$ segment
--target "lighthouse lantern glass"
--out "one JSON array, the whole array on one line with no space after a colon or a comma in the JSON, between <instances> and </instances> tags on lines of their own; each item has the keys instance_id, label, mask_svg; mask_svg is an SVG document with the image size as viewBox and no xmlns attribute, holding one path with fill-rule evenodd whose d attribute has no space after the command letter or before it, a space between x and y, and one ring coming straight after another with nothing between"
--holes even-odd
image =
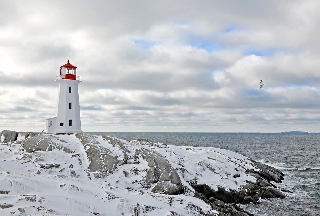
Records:
<instances>
[{"instance_id":1,"label":"lighthouse lantern glass","mask_svg":"<svg viewBox=\"0 0 320 216\"><path fill-rule=\"evenodd\" d=\"M64 77L66 73L66 68L62 67L60 70L60 75Z\"/></svg>"}]
</instances>

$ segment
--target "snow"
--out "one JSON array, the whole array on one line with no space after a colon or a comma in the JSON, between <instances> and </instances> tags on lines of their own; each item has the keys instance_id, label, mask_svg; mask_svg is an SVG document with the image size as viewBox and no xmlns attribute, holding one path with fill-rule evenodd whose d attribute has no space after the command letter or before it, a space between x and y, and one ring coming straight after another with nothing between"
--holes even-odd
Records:
<instances>
[{"instance_id":1,"label":"snow","mask_svg":"<svg viewBox=\"0 0 320 216\"><path fill-rule=\"evenodd\" d=\"M218 186L236 190L249 181L256 182L255 178L245 173L245 169L256 169L246 157L226 150L209 147L170 146L159 143L152 144L143 142L118 140L125 149L129 159L127 163L118 165L113 172L102 178L95 177L99 171L89 173L88 168L91 162L88 158L86 151L91 146L83 144L85 141L75 135L43 135L61 146L69 149L72 153L68 153L61 148L56 148L51 151L37 151L29 154L18 143L0 143L0 207L1 215L41 214L62 215L142 215L174 215L173 211L179 215L199 215L199 209L208 214L217 213L205 202L193 196L194 191L188 182L195 181L199 184L206 184L216 190ZM150 167L146 161L139 157L135 162L132 158L135 152L140 149L157 152L169 161L172 167L177 171L182 183L190 192L179 195L168 195L150 192L152 188L145 188L141 183ZM125 159L124 151L118 146L111 143L112 138L101 136L87 135L86 140L88 144L100 147L103 151L107 149L110 154L120 160ZM18 135L20 142L25 138ZM241 175L237 178L233 177L236 173Z\"/></svg>"},{"instance_id":2,"label":"snow","mask_svg":"<svg viewBox=\"0 0 320 216\"><path fill-rule=\"evenodd\" d=\"M226 189L238 190L240 186L245 185L247 181L254 182L257 180L252 176L244 174L247 169L256 169L247 158L231 151L209 147L204 148L184 146L169 146L166 148L153 149L168 159L175 169L181 170L183 168L187 171L183 173L184 179L188 180L197 179L197 184L206 184L216 191L218 186L220 186ZM236 179L232 176L242 171L242 175Z\"/></svg>"}]
</instances>

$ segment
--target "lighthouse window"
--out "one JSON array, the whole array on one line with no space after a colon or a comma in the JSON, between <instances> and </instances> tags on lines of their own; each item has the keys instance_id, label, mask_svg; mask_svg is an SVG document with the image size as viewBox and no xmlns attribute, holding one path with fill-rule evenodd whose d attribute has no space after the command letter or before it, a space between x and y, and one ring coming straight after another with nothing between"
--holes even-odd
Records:
<instances>
[{"instance_id":1,"label":"lighthouse window","mask_svg":"<svg viewBox=\"0 0 320 216\"><path fill-rule=\"evenodd\" d=\"M69 109L73 108L72 107L71 103L69 103Z\"/></svg>"},{"instance_id":2,"label":"lighthouse window","mask_svg":"<svg viewBox=\"0 0 320 216\"><path fill-rule=\"evenodd\" d=\"M69 120L69 126L72 126L72 120Z\"/></svg>"},{"instance_id":3,"label":"lighthouse window","mask_svg":"<svg viewBox=\"0 0 320 216\"><path fill-rule=\"evenodd\" d=\"M52 126L52 121L50 121L49 127Z\"/></svg>"},{"instance_id":4,"label":"lighthouse window","mask_svg":"<svg viewBox=\"0 0 320 216\"><path fill-rule=\"evenodd\" d=\"M60 123L60 126L63 126L64 124L65 123Z\"/></svg>"},{"instance_id":5,"label":"lighthouse window","mask_svg":"<svg viewBox=\"0 0 320 216\"><path fill-rule=\"evenodd\" d=\"M69 87L69 93L71 93L71 87Z\"/></svg>"}]
</instances>

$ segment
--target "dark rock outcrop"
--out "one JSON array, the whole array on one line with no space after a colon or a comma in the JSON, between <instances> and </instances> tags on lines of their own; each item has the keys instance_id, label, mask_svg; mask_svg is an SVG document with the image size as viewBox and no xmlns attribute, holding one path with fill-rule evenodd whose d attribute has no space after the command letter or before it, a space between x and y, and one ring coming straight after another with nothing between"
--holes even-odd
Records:
<instances>
[{"instance_id":1,"label":"dark rock outcrop","mask_svg":"<svg viewBox=\"0 0 320 216\"><path fill-rule=\"evenodd\" d=\"M231 190L227 190L219 186L217 191L213 190L206 184L190 184L196 190L198 197L202 198L206 202L211 204L213 208L221 213L220 215L252 215L244 211L235 205L238 203L243 204L252 203L250 202L257 203L259 199L274 198L285 198L285 195L273 185L270 181L274 181L278 183L282 182L284 178L284 174L280 171L272 167L253 161L251 161L259 167L259 171L248 170L248 173L252 173L257 179L256 183L249 182L245 185L238 191Z\"/></svg>"},{"instance_id":2,"label":"dark rock outcrop","mask_svg":"<svg viewBox=\"0 0 320 216\"><path fill-rule=\"evenodd\" d=\"M285 195L280 191L273 187L269 185L270 186L263 187L259 186L259 183L248 183L248 184L244 186L238 191L230 190L226 190L219 186L217 191L212 190L209 186L205 185L206 184L192 185L192 186L197 192L202 194L208 199L212 197L216 199L220 200L226 203L239 203L244 204L252 202L256 202L261 198L285 198Z\"/></svg>"},{"instance_id":3,"label":"dark rock outcrop","mask_svg":"<svg viewBox=\"0 0 320 216\"><path fill-rule=\"evenodd\" d=\"M257 173L259 175L264 179L268 181L268 182L273 181L277 183L281 183L284 178L284 174L279 170L275 168L262 163L251 160L251 161L254 165L256 167L260 170L258 171L249 170L249 172Z\"/></svg>"}]
</instances>

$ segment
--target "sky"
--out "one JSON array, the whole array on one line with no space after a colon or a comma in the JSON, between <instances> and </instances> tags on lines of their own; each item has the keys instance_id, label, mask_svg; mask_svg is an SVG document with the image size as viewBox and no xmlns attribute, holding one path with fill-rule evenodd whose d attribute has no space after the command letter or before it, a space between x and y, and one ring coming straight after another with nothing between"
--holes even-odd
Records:
<instances>
[{"instance_id":1,"label":"sky","mask_svg":"<svg viewBox=\"0 0 320 216\"><path fill-rule=\"evenodd\" d=\"M0 128L19 131L42 131L46 128L45 119L56 116L57 110L59 87L55 80L61 66L68 61L77 67L77 75L81 76L82 81L79 85L82 130L86 132L227 132L276 132L298 130L313 132L320 132L320 72L320 16L319 12L320 0L241 0L211 0L193 1L189 0L161 1L148 0L124 1L97 0L13 1L0 0ZM264 87L260 90L259 85L260 80L264 81Z\"/></svg>"}]
</instances>

